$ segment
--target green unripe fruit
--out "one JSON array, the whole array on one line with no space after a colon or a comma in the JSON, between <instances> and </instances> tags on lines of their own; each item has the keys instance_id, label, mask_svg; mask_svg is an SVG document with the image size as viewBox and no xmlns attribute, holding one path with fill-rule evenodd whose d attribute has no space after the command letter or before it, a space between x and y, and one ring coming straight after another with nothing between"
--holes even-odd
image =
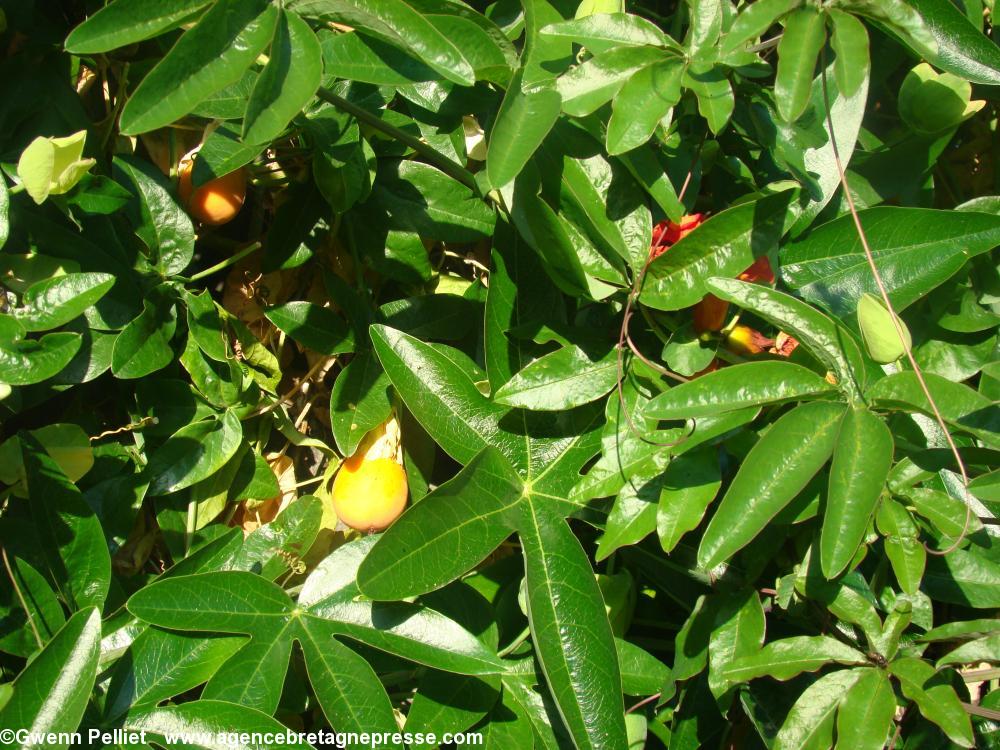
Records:
<instances>
[{"instance_id":1,"label":"green unripe fruit","mask_svg":"<svg viewBox=\"0 0 1000 750\"><path fill-rule=\"evenodd\" d=\"M858 303L858 321L865 344L872 359L881 364L891 363L903 356L912 343L909 331L904 322L888 310L880 300L871 294L864 293ZM898 322L904 336L901 340L897 327L893 321L894 316Z\"/></svg>"}]
</instances>

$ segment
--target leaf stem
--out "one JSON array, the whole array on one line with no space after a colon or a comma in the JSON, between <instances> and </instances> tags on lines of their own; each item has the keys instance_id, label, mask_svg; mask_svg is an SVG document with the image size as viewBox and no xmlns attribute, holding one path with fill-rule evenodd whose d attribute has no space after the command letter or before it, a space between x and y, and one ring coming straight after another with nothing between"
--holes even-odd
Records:
<instances>
[{"instance_id":1,"label":"leaf stem","mask_svg":"<svg viewBox=\"0 0 1000 750\"><path fill-rule=\"evenodd\" d=\"M321 86L316 93L319 98L355 117L356 119L411 148L432 164L473 191L478 196L482 196L474 175L464 167L422 141L378 117L374 114Z\"/></svg>"},{"instance_id":2,"label":"leaf stem","mask_svg":"<svg viewBox=\"0 0 1000 750\"><path fill-rule=\"evenodd\" d=\"M261 247L260 241L253 243L247 247L224 260L207 269L201 271L184 280L189 283L201 280L235 264L247 256Z\"/></svg>"}]
</instances>

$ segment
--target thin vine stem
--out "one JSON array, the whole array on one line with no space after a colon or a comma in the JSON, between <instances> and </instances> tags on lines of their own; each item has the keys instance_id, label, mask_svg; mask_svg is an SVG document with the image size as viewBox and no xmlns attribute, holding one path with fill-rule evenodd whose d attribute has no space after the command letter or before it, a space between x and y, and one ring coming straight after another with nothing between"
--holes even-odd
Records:
<instances>
[{"instance_id":1,"label":"thin vine stem","mask_svg":"<svg viewBox=\"0 0 1000 750\"><path fill-rule=\"evenodd\" d=\"M228 258L210 267L191 276L184 280L187 283L198 281L236 264L245 257L262 247L260 242L254 242Z\"/></svg>"},{"instance_id":2,"label":"thin vine stem","mask_svg":"<svg viewBox=\"0 0 1000 750\"><path fill-rule=\"evenodd\" d=\"M19 585L16 579L5 548L0 546L0 556L2 556L3 563L17 597L25 613L26 619L34 636L39 648L44 647L44 643L35 624L33 613L29 608Z\"/></svg>"},{"instance_id":3,"label":"thin vine stem","mask_svg":"<svg viewBox=\"0 0 1000 750\"><path fill-rule=\"evenodd\" d=\"M821 79L827 123L834 160L843 192L868 264L883 302L888 310L910 366L956 461L964 486L968 487L969 479L965 464L925 379L921 369L914 356L903 329L901 320L896 313L879 270L858 213L848 182L844 165L840 155L835 133L829 94L826 58L826 50L822 52L821 69ZM967 535L972 515L972 507L965 501L966 516L962 532L952 545L942 551L934 550L923 544L929 554L941 556L948 554L959 547Z\"/></svg>"},{"instance_id":4,"label":"thin vine stem","mask_svg":"<svg viewBox=\"0 0 1000 750\"><path fill-rule=\"evenodd\" d=\"M629 430L634 437L643 442L659 447L674 447L689 438L690 433L675 441L663 442L651 440L640 433L625 402L624 389L624 351L626 343L634 355L657 372L682 382L688 382L687 378L655 364L642 355L632 340L629 330L630 321L633 314L633 305L636 304L648 269L655 257L653 251L657 239L654 238L644 264L628 293L618 340L616 362L617 372L616 389L619 405ZM699 158L707 137L707 132L702 138L678 195L678 202L682 202L692 179L695 165Z\"/></svg>"}]
</instances>

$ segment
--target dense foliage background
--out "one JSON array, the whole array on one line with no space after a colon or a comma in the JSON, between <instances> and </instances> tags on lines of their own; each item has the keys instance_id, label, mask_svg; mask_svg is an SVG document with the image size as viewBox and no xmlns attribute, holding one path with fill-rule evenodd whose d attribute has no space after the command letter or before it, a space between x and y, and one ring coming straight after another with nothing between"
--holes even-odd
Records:
<instances>
[{"instance_id":1,"label":"dense foliage background","mask_svg":"<svg viewBox=\"0 0 1000 750\"><path fill-rule=\"evenodd\" d=\"M497 0L112 0L0 0L0 136L0 483L0 728L195 730L481 731L487 748L928 748L1000 746L1000 479L999 244L997 92L1000 51L991 39L993 0L628 0ZM409 486L409 509L381 536L338 526L330 487L342 461L390 425ZM224 176L250 183L226 223L192 209L190 190ZM191 173L177 166L199 144Z\"/></svg>"}]
</instances>

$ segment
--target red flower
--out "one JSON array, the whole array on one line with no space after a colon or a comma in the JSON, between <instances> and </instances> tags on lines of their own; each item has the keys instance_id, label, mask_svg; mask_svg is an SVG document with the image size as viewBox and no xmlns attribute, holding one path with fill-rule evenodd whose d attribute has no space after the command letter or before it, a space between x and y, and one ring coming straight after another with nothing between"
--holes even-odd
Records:
<instances>
[{"instance_id":1,"label":"red flower","mask_svg":"<svg viewBox=\"0 0 1000 750\"><path fill-rule=\"evenodd\" d=\"M738 276L738 279L746 282L772 284L775 282L775 276L769 260L766 256L762 256L756 259L754 263Z\"/></svg>"},{"instance_id":2,"label":"red flower","mask_svg":"<svg viewBox=\"0 0 1000 750\"><path fill-rule=\"evenodd\" d=\"M662 221L653 228L651 254L652 258L656 258L704 222L705 218L703 214L684 215L679 223L671 221Z\"/></svg>"}]
</instances>

